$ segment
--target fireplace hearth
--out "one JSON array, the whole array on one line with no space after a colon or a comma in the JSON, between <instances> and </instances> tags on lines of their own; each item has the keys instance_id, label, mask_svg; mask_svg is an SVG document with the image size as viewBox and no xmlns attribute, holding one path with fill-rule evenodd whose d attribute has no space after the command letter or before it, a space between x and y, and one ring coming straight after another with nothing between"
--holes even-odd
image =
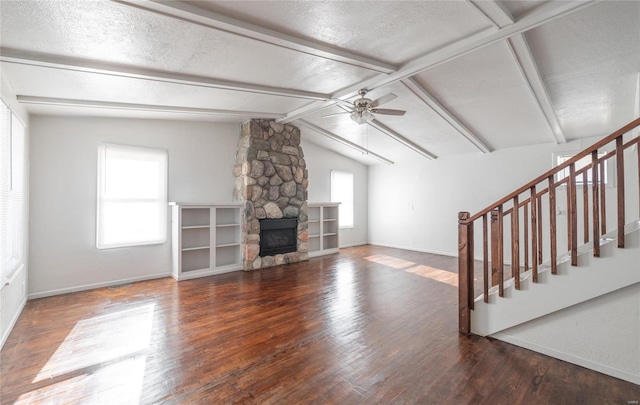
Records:
<instances>
[{"instance_id":1,"label":"fireplace hearth","mask_svg":"<svg viewBox=\"0 0 640 405\"><path fill-rule=\"evenodd\" d=\"M264 219L260 220L260 249L259 256L261 257L287 253L292 252L296 252L297 248L297 218L283 218L281 219Z\"/></svg>"}]
</instances>

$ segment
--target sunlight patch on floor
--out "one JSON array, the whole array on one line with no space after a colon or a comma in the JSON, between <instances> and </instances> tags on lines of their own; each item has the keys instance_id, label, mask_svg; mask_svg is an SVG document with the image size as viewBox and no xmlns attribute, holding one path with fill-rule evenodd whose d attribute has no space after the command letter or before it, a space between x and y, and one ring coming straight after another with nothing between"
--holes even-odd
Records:
<instances>
[{"instance_id":1,"label":"sunlight patch on floor","mask_svg":"<svg viewBox=\"0 0 640 405\"><path fill-rule=\"evenodd\" d=\"M403 269L415 265L415 263L413 262L381 254L365 257L363 259L370 261L390 267L397 269Z\"/></svg>"},{"instance_id":2,"label":"sunlight patch on floor","mask_svg":"<svg viewBox=\"0 0 640 405\"><path fill-rule=\"evenodd\" d=\"M151 340L155 303L82 320L78 322L35 377L33 384L34 389L21 395L17 403L31 403L34 398L42 399L61 391L65 391L65 396L73 399L75 391L81 397L88 392L96 393L96 397L91 404L130 403L138 403L142 392L146 359Z\"/></svg>"},{"instance_id":3,"label":"sunlight patch on floor","mask_svg":"<svg viewBox=\"0 0 640 405\"><path fill-rule=\"evenodd\" d=\"M427 278L440 282L448 284L453 286L458 287L458 276L457 274L442 270L423 265L417 265L417 266L407 269L404 271L414 274Z\"/></svg>"},{"instance_id":4,"label":"sunlight patch on floor","mask_svg":"<svg viewBox=\"0 0 640 405\"><path fill-rule=\"evenodd\" d=\"M398 258L381 254L365 257L363 259L397 269L403 270L406 272L414 274L457 287L458 285L458 274L439 269L423 265L416 265L416 263Z\"/></svg>"},{"instance_id":5,"label":"sunlight patch on floor","mask_svg":"<svg viewBox=\"0 0 640 405\"><path fill-rule=\"evenodd\" d=\"M96 370L42 386L45 381L35 385L40 387L21 395L15 403L17 405L23 404L48 403L46 398L61 397L68 398L70 403L74 403L74 398L82 398L82 403L89 403L93 405L134 404L140 403L143 385L147 355L141 355L128 358L121 361L103 366ZM86 396L90 393L90 398Z\"/></svg>"},{"instance_id":6,"label":"sunlight patch on floor","mask_svg":"<svg viewBox=\"0 0 640 405\"><path fill-rule=\"evenodd\" d=\"M77 323L67 337L36 376L33 382L49 379L99 364L125 358L133 354L148 349L150 342L155 304L149 304L130 309L82 320Z\"/></svg>"}]
</instances>

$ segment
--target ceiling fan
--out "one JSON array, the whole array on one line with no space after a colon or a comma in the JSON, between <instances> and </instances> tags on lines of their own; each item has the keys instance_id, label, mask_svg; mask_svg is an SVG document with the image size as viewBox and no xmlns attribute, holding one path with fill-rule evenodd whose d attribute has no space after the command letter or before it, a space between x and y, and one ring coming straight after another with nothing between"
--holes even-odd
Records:
<instances>
[{"instance_id":1,"label":"ceiling fan","mask_svg":"<svg viewBox=\"0 0 640 405\"><path fill-rule=\"evenodd\" d=\"M350 114L352 120L360 125L370 122L374 118L374 114L392 115L401 116L407 111L391 109L382 109L377 107L398 97L394 94L390 93L377 99L372 101L371 99L365 97L368 91L367 89L362 89L358 91L361 98L356 99L351 103L341 100L334 100L339 104L351 109L352 110L333 114L324 115L323 118L346 114Z\"/></svg>"}]
</instances>

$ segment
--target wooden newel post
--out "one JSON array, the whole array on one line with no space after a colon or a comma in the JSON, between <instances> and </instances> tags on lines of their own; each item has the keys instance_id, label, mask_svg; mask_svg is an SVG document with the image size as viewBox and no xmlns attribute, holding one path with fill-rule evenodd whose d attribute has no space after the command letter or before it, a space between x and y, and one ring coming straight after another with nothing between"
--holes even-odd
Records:
<instances>
[{"instance_id":1,"label":"wooden newel post","mask_svg":"<svg viewBox=\"0 0 640 405\"><path fill-rule=\"evenodd\" d=\"M459 278L458 282L459 290L459 333L467 335L470 333L470 311L472 307L473 292L468 288L472 285L473 275L473 256L472 241L473 237L472 224L466 222L470 216L469 212L461 212L458 214L459 226L459 244L458 248L459 268Z\"/></svg>"}]
</instances>

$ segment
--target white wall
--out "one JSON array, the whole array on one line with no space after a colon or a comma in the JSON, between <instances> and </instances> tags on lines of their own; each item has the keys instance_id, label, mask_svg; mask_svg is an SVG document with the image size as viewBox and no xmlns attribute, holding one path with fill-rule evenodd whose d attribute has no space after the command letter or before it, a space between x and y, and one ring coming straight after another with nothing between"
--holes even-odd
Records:
<instances>
[{"instance_id":1,"label":"white wall","mask_svg":"<svg viewBox=\"0 0 640 405\"><path fill-rule=\"evenodd\" d=\"M477 212L550 168L552 146L546 144L521 148L505 149L487 154L477 153L444 157L434 160L427 160L416 155L415 159L408 161L400 161L391 166L379 165L369 167L369 241L373 244L457 256L457 215L461 211Z\"/></svg>"},{"instance_id":2,"label":"white wall","mask_svg":"<svg viewBox=\"0 0 640 405\"><path fill-rule=\"evenodd\" d=\"M176 121L68 117L34 116L31 120L31 197L29 294L31 298L136 280L170 275L171 262L170 239L163 245L144 246L99 250L95 246L96 210L97 148L103 142L166 149L169 154L169 180L168 196L170 201L193 202L227 202L232 200L233 180L232 171L239 134L239 125ZM169 237L170 218L167 223Z\"/></svg>"},{"instance_id":3,"label":"white wall","mask_svg":"<svg viewBox=\"0 0 640 405\"><path fill-rule=\"evenodd\" d=\"M330 202L330 187L331 169L353 173L354 177L354 228L340 229L340 247L346 247L367 244L368 240L368 166L304 140L305 134L302 129L302 145L309 175L308 201L313 202Z\"/></svg>"},{"instance_id":4,"label":"white wall","mask_svg":"<svg viewBox=\"0 0 640 405\"><path fill-rule=\"evenodd\" d=\"M369 167L369 243L448 255L457 257L458 235L457 221L458 211L468 211L473 215L552 168L552 155L557 152L568 151L578 152L594 143L597 139L587 139L560 145L544 144L518 148L505 149L486 154L479 153L444 157L431 161L418 157L410 161L401 161L392 166L378 165ZM638 207L637 153L627 150L625 159L626 171L627 222L639 218ZM566 235L566 190L560 187L557 192L557 205L563 212L557 216L557 235ZM616 229L616 189L610 185L607 189L607 216L608 230ZM578 219L579 241L582 241L582 189L578 188ZM476 258L482 254L480 241L481 225L480 220L476 227ZM558 253L566 251L567 238L559 237ZM548 202L545 195L543 199L543 220L548 221ZM548 222L544 222L544 241L548 244ZM505 227L505 241L510 239L508 223ZM505 261L510 262L510 249L505 249ZM609 171L610 178L614 175L615 171ZM589 190L589 200L591 205L591 190ZM545 258L549 252L546 246Z\"/></svg>"},{"instance_id":5,"label":"white wall","mask_svg":"<svg viewBox=\"0 0 640 405\"><path fill-rule=\"evenodd\" d=\"M608 294L517 326L496 334L498 339L539 352L635 383L640 385L640 283L635 284Z\"/></svg>"},{"instance_id":6,"label":"white wall","mask_svg":"<svg viewBox=\"0 0 640 405\"><path fill-rule=\"evenodd\" d=\"M101 142L167 149L169 153L169 201L192 202L228 202L232 200L233 182L232 172L240 130L238 124L224 124L197 122L51 116L33 116L32 120L31 177L31 220L29 296L33 298L138 280L170 275L171 257L170 244L99 250L95 247L97 148ZM354 172L356 186L356 226L341 233L341 246L367 243L367 167L314 144L304 143L303 148L309 172L309 201L328 201L330 197L330 169Z\"/></svg>"},{"instance_id":7,"label":"white wall","mask_svg":"<svg viewBox=\"0 0 640 405\"><path fill-rule=\"evenodd\" d=\"M24 236L25 256L25 266L16 274L10 284L0 286L0 348L2 347L12 328L19 316L26 302L27 296L27 291L26 287L27 283L29 265L28 258L28 242L29 234L27 228ZM29 177L29 119L28 115L22 106L17 103L14 93L8 83L2 78L0 86L0 92L2 99L22 122L26 126L25 137L25 205L24 210L27 220L29 216L29 189L28 185Z\"/></svg>"}]
</instances>

